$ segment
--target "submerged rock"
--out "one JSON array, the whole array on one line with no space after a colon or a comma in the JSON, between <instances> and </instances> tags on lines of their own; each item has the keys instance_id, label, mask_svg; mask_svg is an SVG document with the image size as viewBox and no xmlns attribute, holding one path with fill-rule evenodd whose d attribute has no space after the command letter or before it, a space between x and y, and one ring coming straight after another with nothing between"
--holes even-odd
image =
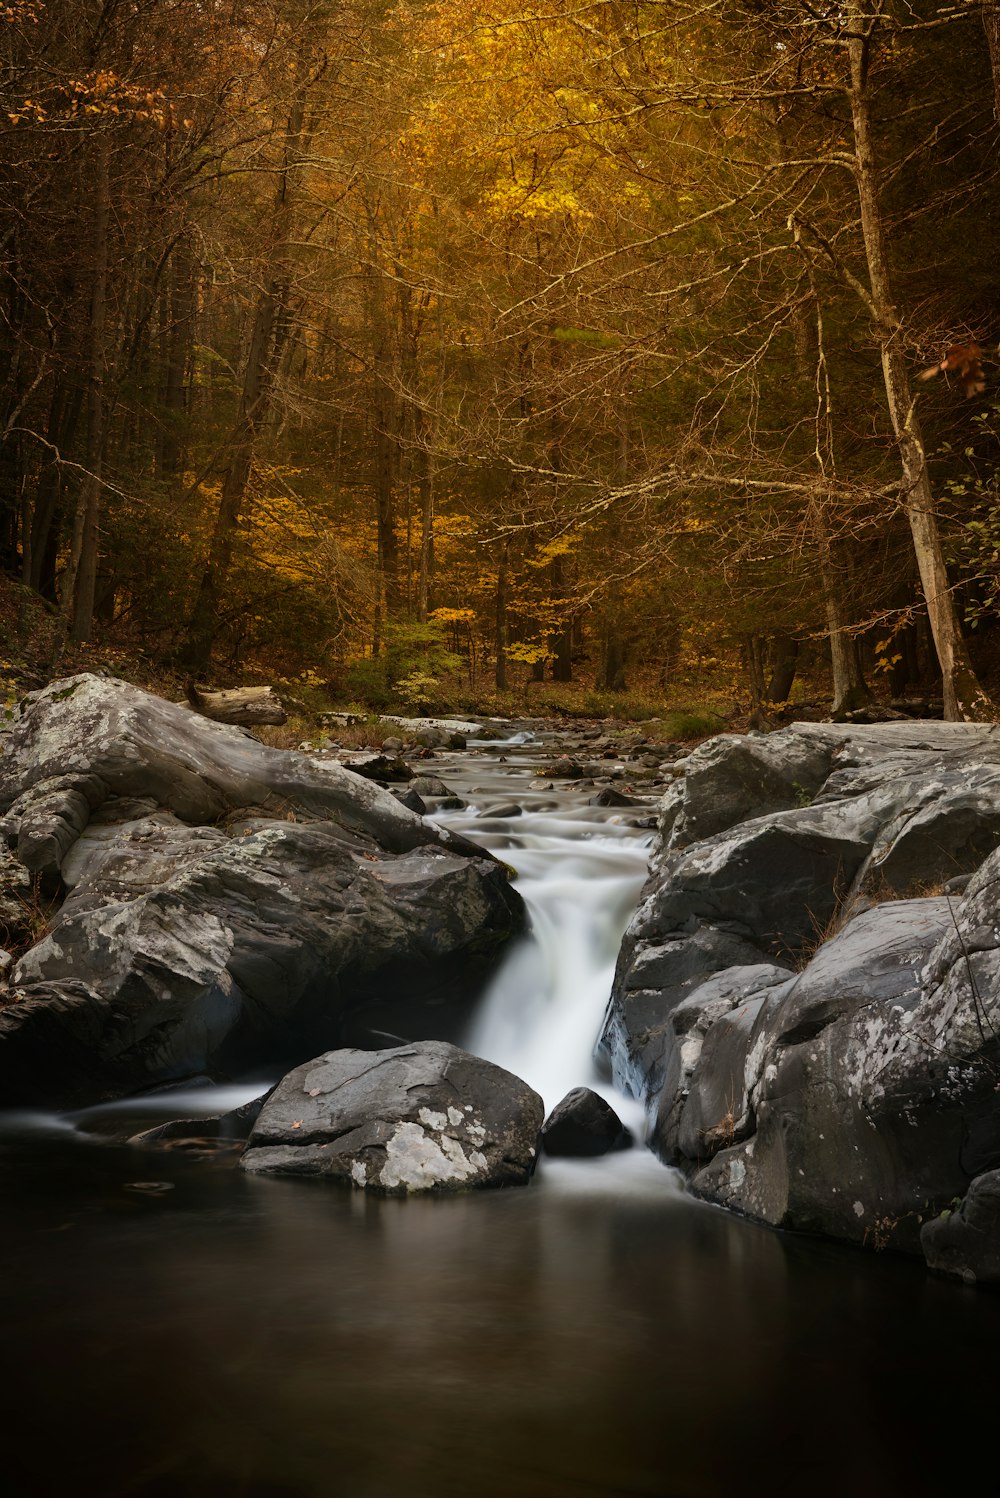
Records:
<instances>
[{"instance_id":1,"label":"submerged rock","mask_svg":"<svg viewBox=\"0 0 1000 1498\"><path fill-rule=\"evenodd\" d=\"M186 1143L219 1141L225 1143L238 1143L246 1141L267 1099L273 1093L273 1088L246 1103L224 1113L206 1117L175 1119L154 1126L130 1137L128 1143L134 1147L143 1148L169 1147L178 1142Z\"/></svg>"},{"instance_id":2,"label":"submerged rock","mask_svg":"<svg viewBox=\"0 0 1000 1498\"><path fill-rule=\"evenodd\" d=\"M544 1108L540 1097L518 1077L449 1044L429 1042L372 1052L349 1049L329 1052L295 1069L283 1079L262 1109L240 1164L250 1173L330 1177L377 1194L400 1195L527 1183L534 1169Z\"/></svg>"}]
</instances>

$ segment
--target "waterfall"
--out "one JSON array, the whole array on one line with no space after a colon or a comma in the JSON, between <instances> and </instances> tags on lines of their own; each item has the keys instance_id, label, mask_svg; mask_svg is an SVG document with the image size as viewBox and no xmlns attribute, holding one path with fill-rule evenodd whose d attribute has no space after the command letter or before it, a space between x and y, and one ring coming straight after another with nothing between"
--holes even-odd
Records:
<instances>
[{"instance_id":1,"label":"waterfall","mask_svg":"<svg viewBox=\"0 0 1000 1498\"><path fill-rule=\"evenodd\" d=\"M641 1109L598 1077L593 1051L610 991L619 944L646 876L649 834L618 812L585 804L585 793L573 788L554 794L527 789L539 762L518 754L486 775L482 760L465 771L479 783L468 792L459 784L464 766L456 761L443 774L472 804L463 812L441 813L435 818L483 845L517 871L516 884L530 915L530 934L513 949L494 978L463 1041L467 1049L512 1071L535 1087L550 1110L572 1087L586 1085L605 1095L633 1130L642 1133ZM521 817L496 818L490 807L513 799L524 808Z\"/></svg>"}]
</instances>

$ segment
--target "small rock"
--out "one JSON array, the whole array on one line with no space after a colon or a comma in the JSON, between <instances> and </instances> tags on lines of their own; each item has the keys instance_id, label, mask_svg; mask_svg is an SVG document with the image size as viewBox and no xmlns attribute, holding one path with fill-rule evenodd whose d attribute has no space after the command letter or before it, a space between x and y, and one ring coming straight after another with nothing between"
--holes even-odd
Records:
<instances>
[{"instance_id":1,"label":"small rock","mask_svg":"<svg viewBox=\"0 0 1000 1498\"><path fill-rule=\"evenodd\" d=\"M591 1089L580 1087L567 1094L555 1108L543 1124L542 1143L546 1155L565 1157L592 1157L627 1148L632 1144L632 1136L610 1105Z\"/></svg>"},{"instance_id":2,"label":"small rock","mask_svg":"<svg viewBox=\"0 0 1000 1498\"><path fill-rule=\"evenodd\" d=\"M635 799L610 787L601 790L587 801L589 805L601 807L624 807L636 805Z\"/></svg>"},{"instance_id":3,"label":"small rock","mask_svg":"<svg viewBox=\"0 0 1000 1498\"><path fill-rule=\"evenodd\" d=\"M964 1198L955 1210L947 1211L922 1226L920 1244L928 1264L934 1270L961 1278L967 1283L1000 1283L1000 1170L993 1170L975 1177Z\"/></svg>"},{"instance_id":4,"label":"small rock","mask_svg":"<svg viewBox=\"0 0 1000 1498\"><path fill-rule=\"evenodd\" d=\"M407 764L398 756L378 755L353 756L342 761L344 768L366 779L382 782L405 782L411 780L412 772Z\"/></svg>"},{"instance_id":5,"label":"small rock","mask_svg":"<svg viewBox=\"0 0 1000 1498\"><path fill-rule=\"evenodd\" d=\"M447 784L437 776L421 774L415 777L410 784L410 789L416 792L419 796L448 797L455 794Z\"/></svg>"},{"instance_id":6,"label":"small rock","mask_svg":"<svg viewBox=\"0 0 1000 1498\"><path fill-rule=\"evenodd\" d=\"M584 767L577 760L565 755L545 767L543 774L564 779L574 779L582 777L585 773Z\"/></svg>"},{"instance_id":7,"label":"small rock","mask_svg":"<svg viewBox=\"0 0 1000 1498\"><path fill-rule=\"evenodd\" d=\"M424 816L428 810L426 804L417 791L411 786L403 790L394 791L397 800L404 806L418 815Z\"/></svg>"}]
</instances>

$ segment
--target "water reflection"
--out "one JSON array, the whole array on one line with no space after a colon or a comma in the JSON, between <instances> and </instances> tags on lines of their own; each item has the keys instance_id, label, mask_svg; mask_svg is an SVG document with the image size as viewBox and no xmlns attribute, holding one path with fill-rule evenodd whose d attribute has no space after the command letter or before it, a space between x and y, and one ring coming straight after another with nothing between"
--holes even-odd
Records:
<instances>
[{"instance_id":1,"label":"water reflection","mask_svg":"<svg viewBox=\"0 0 1000 1498\"><path fill-rule=\"evenodd\" d=\"M122 1190L149 1158L109 1147L74 1148L69 1169L56 1144L38 1142L9 1185L0 1272L6 1291L5 1350L11 1370L3 1407L19 1466L14 1493L157 1494L419 1495L671 1495L809 1491L819 1495L930 1493L937 1439L986 1414L992 1382L971 1377L990 1368L1000 1302L932 1281L915 1266L772 1234L644 1182L613 1193L601 1163L550 1167L550 1186L437 1200L381 1201L317 1184L244 1178L167 1155L156 1164L175 1189L145 1200ZM961 1349L964 1390L939 1371L950 1349Z\"/></svg>"}]
</instances>

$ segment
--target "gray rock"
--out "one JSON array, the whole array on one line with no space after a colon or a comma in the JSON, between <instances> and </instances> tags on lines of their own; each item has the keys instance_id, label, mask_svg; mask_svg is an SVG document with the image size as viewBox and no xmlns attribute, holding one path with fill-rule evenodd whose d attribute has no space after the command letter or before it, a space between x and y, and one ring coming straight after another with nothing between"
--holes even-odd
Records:
<instances>
[{"instance_id":1,"label":"gray rock","mask_svg":"<svg viewBox=\"0 0 1000 1498\"><path fill-rule=\"evenodd\" d=\"M382 846L402 850L438 841L436 831L402 808L390 794L333 762L265 746L241 729L215 723L122 682L84 674L55 683L29 697L21 717L9 735L0 769L0 808L8 841L19 841L23 822L32 848L44 845L54 849L46 867L61 859L76 837L64 834L63 827L76 825L108 796L149 798L188 823L213 823L239 808L258 808L272 814L330 818L353 830L377 837Z\"/></svg>"},{"instance_id":2,"label":"gray rock","mask_svg":"<svg viewBox=\"0 0 1000 1498\"><path fill-rule=\"evenodd\" d=\"M39 941L22 954L10 977L13 1001L0 1010L0 1095L8 1105L85 1103L190 1074L299 1058L383 1028L407 1038L452 1030L503 943L523 922L522 908L500 864L460 837L425 826L387 792L337 766L274 749L118 682L83 676L36 695L11 733L1 776L7 835L66 895ZM239 814L246 806L269 807L270 815ZM34 755L47 755L49 775L40 774Z\"/></svg>"},{"instance_id":3,"label":"gray rock","mask_svg":"<svg viewBox=\"0 0 1000 1498\"><path fill-rule=\"evenodd\" d=\"M993 1170L976 1177L963 1200L924 1224L920 1233L920 1243L928 1265L936 1271L958 1277L967 1283L1000 1284L1000 1170Z\"/></svg>"},{"instance_id":4,"label":"gray rock","mask_svg":"<svg viewBox=\"0 0 1000 1498\"><path fill-rule=\"evenodd\" d=\"M869 852L878 827L877 810L868 800L860 799L832 807L797 809L759 818L699 843L676 856L641 916L646 932L676 933L702 923L730 928L778 959L795 958L817 943Z\"/></svg>"},{"instance_id":5,"label":"gray rock","mask_svg":"<svg viewBox=\"0 0 1000 1498\"><path fill-rule=\"evenodd\" d=\"M346 769L365 779L381 783L409 781L414 773L404 760L397 755L378 753L379 754L359 755L354 754L342 758L341 763Z\"/></svg>"},{"instance_id":6,"label":"gray rock","mask_svg":"<svg viewBox=\"0 0 1000 1498\"><path fill-rule=\"evenodd\" d=\"M544 1123L542 1131L542 1148L549 1156L574 1158L595 1157L626 1148L632 1143L632 1136L610 1104L589 1088L581 1087L572 1090L558 1103Z\"/></svg>"},{"instance_id":7,"label":"gray rock","mask_svg":"<svg viewBox=\"0 0 1000 1498\"><path fill-rule=\"evenodd\" d=\"M796 981L788 969L766 964L729 967L700 984L672 1011L670 1025L664 1028L664 1079L659 1094L649 1145L669 1164L703 1158L745 1133L751 1116L744 1074L746 1044L765 999ZM730 1042L736 1035L741 1049L735 1057L722 1055L721 1041ZM707 1036L713 1037L703 1064L702 1058Z\"/></svg>"},{"instance_id":8,"label":"gray rock","mask_svg":"<svg viewBox=\"0 0 1000 1498\"><path fill-rule=\"evenodd\" d=\"M240 1163L250 1173L329 1177L378 1194L400 1195L527 1183L534 1169L543 1114L542 1100L520 1078L449 1045L435 1042L374 1052L341 1049L318 1057L287 1075L264 1106Z\"/></svg>"},{"instance_id":9,"label":"gray rock","mask_svg":"<svg viewBox=\"0 0 1000 1498\"><path fill-rule=\"evenodd\" d=\"M497 948L519 925L518 905L499 866L430 847L395 856L333 824L249 820L230 829L193 828L160 820L130 825L115 843L98 842L45 937L21 957L11 979L22 1001L0 1013L0 1093L7 1101L86 1100L93 1094L111 1095L195 1072L219 1073L339 1043L351 1014L394 992L405 1026L421 1025L414 1011L433 999L445 1024L445 1002L468 1003ZM84 1044L88 1058L81 1072L77 1050L55 1046L47 1063L42 1052L52 1039L33 999L51 1001L78 979L100 992L101 1007L55 1006L71 1036Z\"/></svg>"},{"instance_id":10,"label":"gray rock","mask_svg":"<svg viewBox=\"0 0 1000 1498\"><path fill-rule=\"evenodd\" d=\"M704 742L687 757L682 788L666 832L673 848L682 848L724 831L745 820L808 804L829 775L834 746L820 737L790 730L774 735L723 735Z\"/></svg>"},{"instance_id":11,"label":"gray rock","mask_svg":"<svg viewBox=\"0 0 1000 1498\"><path fill-rule=\"evenodd\" d=\"M214 1140L227 1141L246 1141L264 1105L274 1089L272 1087L258 1097L223 1114L211 1115L207 1117L178 1119L162 1123L133 1136L128 1141L133 1147L148 1148L172 1145L178 1141L205 1142Z\"/></svg>"},{"instance_id":12,"label":"gray rock","mask_svg":"<svg viewBox=\"0 0 1000 1498\"><path fill-rule=\"evenodd\" d=\"M623 946L618 969L597 1045L598 1054L607 1061L616 1085L638 1099L655 1099L664 1085L673 1045L671 1021L674 1010L712 974L728 969L763 964L763 952L742 937L705 925L687 935L645 941L637 939L634 929Z\"/></svg>"},{"instance_id":13,"label":"gray rock","mask_svg":"<svg viewBox=\"0 0 1000 1498\"><path fill-rule=\"evenodd\" d=\"M586 773L584 766L577 760L567 755L563 755L544 767L543 775L564 779L577 779L583 777Z\"/></svg>"},{"instance_id":14,"label":"gray rock","mask_svg":"<svg viewBox=\"0 0 1000 1498\"><path fill-rule=\"evenodd\" d=\"M602 1040L616 1074L656 1108L653 1147L691 1172L694 1190L714 1201L775 1225L825 1233L870 1246L917 1250L920 1226L1000 1161L1000 1039L1000 736L995 726L893 723L873 726L803 725L760 741L719 740L692 753L684 775L663 798L651 880L625 939ZM744 820L755 782L766 798L805 801ZM743 943L744 954L725 961L728 943Z\"/></svg>"},{"instance_id":15,"label":"gray rock","mask_svg":"<svg viewBox=\"0 0 1000 1498\"><path fill-rule=\"evenodd\" d=\"M455 794L450 787L442 780L436 776L420 774L411 781L411 789L422 797L450 797Z\"/></svg>"},{"instance_id":16,"label":"gray rock","mask_svg":"<svg viewBox=\"0 0 1000 1498\"><path fill-rule=\"evenodd\" d=\"M393 793L402 804L418 815L423 816L427 814L427 806L423 799L411 785L404 790L398 790Z\"/></svg>"},{"instance_id":17,"label":"gray rock","mask_svg":"<svg viewBox=\"0 0 1000 1498\"><path fill-rule=\"evenodd\" d=\"M747 1041L743 1083L755 1126L746 1143L723 1150L693 1177L693 1186L703 1195L776 1225L826 1233L873 1246L914 1247L921 1213L964 1190L973 1156L964 1109L981 1081L919 1037L928 968L952 921L946 898L888 903L861 914L820 950L795 983L778 992L781 1001L762 1010Z\"/></svg>"},{"instance_id":18,"label":"gray rock","mask_svg":"<svg viewBox=\"0 0 1000 1498\"><path fill-rule=\"evenodd\" d=\"M604 807L630 807L636 805L636 798L615 790L609 786L598 792L588 800L588 805Z\"/></svg>"},{"instance_id":19,"label":"gray rock","mask_svg":"<svg viewBox=\"0 0 1000 1498\"><path fill-rule=\"evenodd\" d=\"M29 944L35 928L44 919L30 873L9 851L0 840L0 946L19 947Z\"/></svg>"}]
</instances>

